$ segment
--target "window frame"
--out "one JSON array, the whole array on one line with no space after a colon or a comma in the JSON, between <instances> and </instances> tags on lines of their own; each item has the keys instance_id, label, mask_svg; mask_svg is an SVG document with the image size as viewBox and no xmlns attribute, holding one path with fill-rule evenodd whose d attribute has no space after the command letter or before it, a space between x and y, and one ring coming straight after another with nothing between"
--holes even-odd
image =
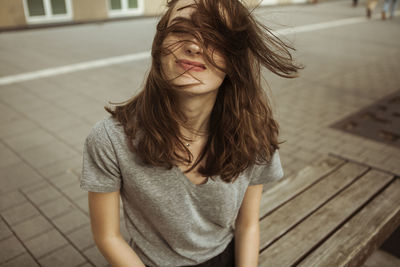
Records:
<instances>
[{"instance_id":1,"label":"window frame","mask_svg":"<svg viewBox=\"0 0 400 267\"><path fill-rule=\"evenodd\" d=\"M107 0L107 8L109 17L113 18L114 17L134 16L141 15L144 13L144 0L138 0L138 7L136 8L129 8L128 5L128 0L120 0L121 2L121 9L119 10L112 10L111 7L111 0Z\"/></svg>"},{"instance_id":2,"label":"window frame","mask_svg":"<svg viewBox=\"0 0 400 267\"><path fill-rule=\"evenodd\" d=\"M72 6L71 0L63 0L65 1L66 9L66 14L52 14L51 0L41 0L43 3L45 15L39 16L30 16L29 11L28 3L27 1L29 0L23 0L23 4L25 16L27 23L29 24L52 23L62 22L66 21L70 21L73 19L73 15Z\"/></svg>"}]
</instances>

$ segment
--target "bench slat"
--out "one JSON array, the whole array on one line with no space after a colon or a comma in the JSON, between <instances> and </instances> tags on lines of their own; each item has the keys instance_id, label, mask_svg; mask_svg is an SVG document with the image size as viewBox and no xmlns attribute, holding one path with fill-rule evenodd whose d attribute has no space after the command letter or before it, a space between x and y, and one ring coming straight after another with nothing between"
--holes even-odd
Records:
<instances>
[{"instance_id":1,"label":"bench slat","mask_svg":"<svg viewBox=\"0 0 400 267\"><path fill-rule=\"evenodd\" d=\"M352 163L346 163L337 170L324 178L302 193L260 221L260 230L261 234L260 239L260 247L261 249L266 247L272 243L278 238L284 234L301 221L323 205L332 197L342 190L360 176L367 171L367 167ZM301 182L300 178L298 181Z\"/></svg>"},{"instance_id":2,"label":"bench slat","mask_svg":"<svg viewBox=\"0 0 400 267\"><path fill-rule=\"evenodd\" d=\"M326 238L348 219L364 204L391 181L393 177L384 173L373 170L368 172L355 182L301 223L261 253L259 258L260 266L290 266L294 265L310 252L321 242ZM310 195L310 202L315 199Z\"/></svg>"},{"instance_id":3,"label":"bench slat","mask_svg":"<svg viewBox=\"0 0 400 267\"><path fill-rule=\"evenodd\" d=\"M396 179L395 181L349 221L338 231L301 263L301 266L360 266L375 249L381 245L400 224L400 180Z\"/></svg>"},{"instance_id":4,"label":"bench slat","mask_svg":"<svg viewBox=\"0 0 400 267\"><path fill-rule=\"evenodd\" d=\"M346 162L341 159L333 157L328 157L312 165L308 166L300 171L299 173L294 176L289 177L281 181L271 188L268 188L263 194L260 206L260 218L265 216L265 215L300 193L317 181L323 177L336 169L341 165Z\"/></svg>"}]
</instances>

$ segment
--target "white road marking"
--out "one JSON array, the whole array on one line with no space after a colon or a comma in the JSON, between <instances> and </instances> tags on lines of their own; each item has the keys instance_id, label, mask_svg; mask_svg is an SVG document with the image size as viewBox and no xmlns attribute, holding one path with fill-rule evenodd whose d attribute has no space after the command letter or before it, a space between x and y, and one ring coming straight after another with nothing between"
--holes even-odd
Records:
<instances>
[{"instance_id":1,"label":"white road marking","mask_svg":"<svg viewBox=\"0 0 400 267\"><path fill-rule=\"evenodd\" d=\"M109 66L111 65L148 59L151 55L150 51L136 53L120 56L101 59L63 66L51 68L9 76L0 77L0 86L47 77L79 71ZM288 28L278 30L274 32L275 34L284 35L313 31L330 28L354 24L368 21L367 17L357 17L353 18L350 18L326 22L312 24ZM380 14L373 16L373 19L380 19ZM395 12L395 16L399 16L400 12L399 10Z\"/></svg>"}]
</instances>

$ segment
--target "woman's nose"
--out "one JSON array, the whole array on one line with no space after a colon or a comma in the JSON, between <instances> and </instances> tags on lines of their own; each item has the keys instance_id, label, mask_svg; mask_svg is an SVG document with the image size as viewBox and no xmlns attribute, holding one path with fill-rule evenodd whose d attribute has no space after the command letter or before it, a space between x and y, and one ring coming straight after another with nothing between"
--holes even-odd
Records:
<instances>
[{"instance_id":1,"label":"woman's nose","mask_svg":"<svg viewBox=\"0 0 400 267\"><path fill-rule=\"evenodd\" d=\"M202 53L202 49L196 42L190 41L191 42L186 42L184 47L186 55L192 55L192 56L196 55L200 55Z\"/></svg>"}]
</instances>

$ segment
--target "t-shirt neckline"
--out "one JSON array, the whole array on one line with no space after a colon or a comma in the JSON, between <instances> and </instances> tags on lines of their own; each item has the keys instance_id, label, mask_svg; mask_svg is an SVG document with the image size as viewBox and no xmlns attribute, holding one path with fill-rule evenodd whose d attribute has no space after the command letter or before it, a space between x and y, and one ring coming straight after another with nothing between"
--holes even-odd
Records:
<instances>
[{"instance_id":1,"label":"t-shirt neckline","mask_svg":"<svg viewBox=\"0 0 400 267\"><path fill-rule=\"evenodd\" d=\"M213 179L212 179L209 177L208 177L206 182L201 184L195 184L191 181L189 179L179 168L178 166L173 166L173 168L172 168L178 178L179 179L185 184L190 187L195 189L199 189L210 186L210 185L214 183Z\"/></svg>"}]
</instances>

